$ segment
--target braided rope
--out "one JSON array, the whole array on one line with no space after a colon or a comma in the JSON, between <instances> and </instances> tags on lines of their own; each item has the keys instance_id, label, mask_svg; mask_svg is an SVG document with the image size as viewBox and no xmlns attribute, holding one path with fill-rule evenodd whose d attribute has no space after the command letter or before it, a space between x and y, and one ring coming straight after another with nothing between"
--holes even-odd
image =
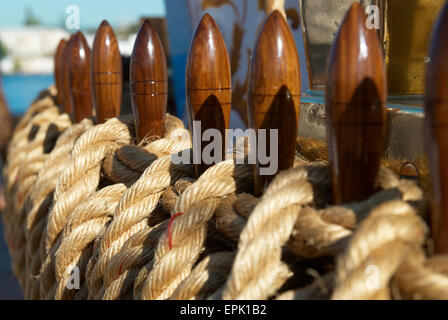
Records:
<instances>
[{"instance_id":1,"label":"braided rope","mask_svg":"<svg viewBox=\"0 0 448 320\"><path fill-rule=\"evenodd\" d=\"M90 267L91 271L88 285L91 299L101 295L100 291L103 286L103 277L107 265L111 260L121 249L126 240L146 226L148 217L156 207L164 190L181 178L191 176L192 174L192 165L173 165L170 156L165 156L155 161L146 169L137 182L128 189L123 196L114 213L113 219L102 238L98 249L98 253L90 262Z\"/></svg>"},{"instance_id":2,"label":"braided rope","mask_svg":"<svg viewBox=\"0 0 448 320\"><path fill-rule=\"evenodd\" d=\"M90 245L92 242L111 219L113 212L126 188L124 184L115 184L104 188L94 194L86 201L80 204L69 217L61 237L60 244L55 254L55 277L57 282L55 296L56 299L69 299L73 297L76 292L67 288L67 283L74 268L77 267L81 275L84 275L87 263L91 255L92 249ZM86 261L82 261L83 256L87 256Z\"/></svg>"},{"instance_id":3,"label":"braided rope","mask_svg":"<svg viewBox=\"0 0 448 320\"><path fill-rule=\"evenodd\" d=\"M46 296L55 282L54 271L51 267L54 262L54 250L51 254L51 249L57 247L57 243L60 233L64 230L65 223L71 212L75 209L76 205L83 201L95 191L100 181L100 177L102 161L109 153L113 152L122 145L131 143L131 136L127 125L116 118L113 118L102 124L92 127L79 137L72 151L69 165L60 177L57 183L54 194L54 203L48 216L48 220L44 230L40 247L41 259L43 263L41 270L40 283L40 288L41 296Z\"/></svg>"},{"instance_id":4,"label":"braided rope","mask_svg":"<svg viewBox=\"0 0 448 320\"><path fill-rule=\"evenodd\" d=\"M57 180L61 173L67 168L69 155L78 137L94 125L90 119L84 119L84 120L70 127L62 133L57 142L55 147L45 162L44 168L51 168L51 170L41 170L34 185L31 190L26 205L28 213L25 224L26 250L26 267L28 276L27 283L26 297L30 299L39 299L38 281L37 277L39 273L41 264L39 249L42 234L50 207L53 201L53 192L56 186Z\"/></svg>"},{"instance_id":5,"label":"braided rope","mask_svg":"<svg viewBox=\"0 0 448 320\"><path fill-rule=\"evenodd\" d=\"M410 253L398 270L395 278L400 291L401 297L406 299L431 300L439 299L444 300L448 300L448 257L445 255L435 256L426 260L424 254L420 248L419 250L415 250Z\"/></svg>"},{"instance_id":6,"label":"braided rope","mask_svg":"<svg viewBox=\"0 0 448 320\"><path fill-rule=\"evenodd\" d=\"M359 227L351 239L346 252L338 259L336 277L336 287L331 299L371 299L377 297L389 297L383 293L388 291L389 281L407 255L414 249L421 246L424 242L427 228L411 206L402 201L395 200L384 203L373 210L369 216ZM377 271L377 284L371 285L368 280L368 274L369 270Z\"/></svg>"},{"instance_id":7,"label":"braided rope","mask_svg":"<svg viewBox=\"0 0 448 320\"><path fill-rule=\"evenodd\" d=\"M163 138L153 137L148 137L139 146L126 145L117 150L115 153L109 155L104 161L103 168L106 175L110 180L116 183L124 183L130 186L138 180L145 169L154 161L159 158L187 149L191 147L191 141L189 132L185 128L182 121L176 117L166 113L164 136Z\"/></svg>"},{"instance_id":8,"label":"braided rope","mask_svg":"<svg viewBox=\"0 0 448 320\"><path fill-rule=\"evenodd\" d=\"M239 190L244 191L251 185L252 173L251 165L236 165L234 160L227 160L211 167L202 174L197 181L186 189L176 204L173 213L184 213L172 221L171 229L166 231L157 244L154 260L149 263L154 267L147 266L142 272L150 271L141 286L141 293L134 291L134 298L151 299L165 299L169 297L180 283L188 276L204 245L208 223L219 204L220 198L233 194Z\"/></svg>"},{"instance_id":9,"label":"braided rope","mask_svg":"<svg viewBox=\"0 0 448 320\"><path fill-rule=\"evenodd\" d=\"M250 216L245 227L240 236L238 250L232 270L223 293L223 299L264 299L274 294L289 276L290 272L281 261L281 248L288 239L293 229L294 224L302 207L312 201L312 187L307 181L307 171L300 167L279 173L269 186L261 200ZM258 237L261 232L264 237ZM256 263L252 263L255 259Z\"/></svg>"}]
</instances>

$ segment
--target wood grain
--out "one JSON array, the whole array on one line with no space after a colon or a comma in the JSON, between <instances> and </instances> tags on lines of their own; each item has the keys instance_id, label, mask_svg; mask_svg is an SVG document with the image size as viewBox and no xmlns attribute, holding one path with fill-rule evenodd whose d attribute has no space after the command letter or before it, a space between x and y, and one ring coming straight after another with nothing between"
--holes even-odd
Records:
<instances>
[{"instance_id":1,"label":"wood grain","mask_svg":"<svg viewBox=\"0 0 448 320\"><path fill-rule=\"evenodd\" d=\"M78 31L74 36L71 44L69 64L70 64L70 83L71 95L75 121L79 122L84 119L92 116L93 108L93 94L91 78L91 51L82 32Z\"/></svg>"},{"instance_id":2,"label":"wood grain","mask_svg":"<svg viewBox=\"0 0 448 320\"><path fill-rule=\"evenodd\" d=\"M96 33L92 50L92 78L96 112L97 122L102 123L108 119L119 116L121 108L122 90L122 62L117 40L114 31L108 22L105 19L101 24Z\"/></svg>"},{"instance_id":3,"label":"wood grain","mask_svg":"<svg viewBox=\"0 0 448 320\"><path fill-rule=\"evenodd\" d=\"M230 64L227 49L221 33L215 22L209 14L204 14L195 31L191 44L187 61L186 74L186 85L187 107L192 121L201 121L201 136L204 131L211 128L219 130L223 139L222 154L222 160L225 160L225 130L229 125L231 102L231 79ZM197 177L210 166L202 162L194 166ZM201 155L203 149L209 142L203 142L201 145Z\"/></svg>"},{"instance_id":4,"label":"wood grain","mask_svg":"<svg viewBox=\"0 0 448 320\"><path fill-rule=\"evenodd\" d=\"M67 43L66 39L61 39L56 50L55 56L54 59L54 66L55 64L54 71L55 83L57 90L56 100L56 104L60 106L63 104L64 99L63 92L64 94L63 87L63 70L65 61L64 60L64 50Z\"/></svg>"},{"instance_id":5,"label":"wood grain","mask_svg":"<svg viewBox=\"0 0 448 320\"><path fill-rule=\"evenodd\" d=\"M69 62L70 58L70 48L73 41L74 35L71 35L66 44L64 48L63 54L62 75L62 97L63 101L62 101L64 112L73 117L73 107L70 86L70 66Z\"/></svg>"},{"instance_id":6,"label":"wood grain","mask_svg":"<svg viewBox=\"0 0 448 320\"><path fill-rule=\"evenodd\" d=\"M151 25L149 20L145 20L142 25L136 39L131 59L130 70L130 86L133 112L136 123L137 133L137 139L139 142L146 137L153 136L162 137L164 132L164 124L167 105L168 81L167 70L167 66L164 49L155 29Z\"/></svg>"},{"instance_id":7,"label":"wood grain","mask_svg":"<svg viewBox=\"0 0 448 320\"><path fill-rule=\"evenodd\" d=\"M333 47L329 64L326 91L327 136L331 166L333 199L334 203L342 203L363 200L374 192L375 186L375 181L379 171L380 161L384 151L387 110L385 105L387 91L386 76L381 48L375 31L366 28L366 15L359 3L354 3L345 17L336 37Z\"/></svg>"},{"instance_id":8,"label":"wood grain","mask_svg":"<svg viewBox=\"0 0 448 320\"><path fill-rule=\"evenodd\" d=\"M432 37L429 57L430 61L427 66L425 102L425 126L426 144L430 166L432 182L432 212L431 217L432 223L432 234L435 246L435 252L441 254L448 254L448 2L442 10L438 20L435 25Z\"/></svg>"},{"instance_id":9,"label":"wood grain","mask_svg":"<svg viewBox=\"0 0 448 320\"><path fill-rule=\"evenodd\" d=\"M275 10L267 18L258 36L253 53L250 69L248 95L249 93L248 117L250 127L257 130L258 147L260 142L265 143L260 138L261 129L267 129L267 142L266 149L269 153L271 143L269 130L274 129L278 130L278 149L273 151L278 154L278 170L284 170L293 166L295 151L295 146L298 128L300 107L300 67L297 49L293 36L285 19L279 11ZM275 175L260 175L260 169L269 165L262 165L257 153L257 163L254 167L255 186L254 191L258 196Z\"/></svg>"}]
</instances>

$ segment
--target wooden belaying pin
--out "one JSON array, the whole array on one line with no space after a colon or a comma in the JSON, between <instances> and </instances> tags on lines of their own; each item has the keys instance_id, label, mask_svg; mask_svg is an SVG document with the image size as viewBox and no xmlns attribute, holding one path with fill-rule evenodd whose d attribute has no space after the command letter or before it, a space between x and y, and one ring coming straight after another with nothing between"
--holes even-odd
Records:
<instances>
[{"instance_id":1,"label":"wooden belaying pin","mask_svg":"<svg viewBox=\"0 0 448 320\"><path fill-rule=\"evenodd\" d=\"M65 62L64 59L64 52L67 42L65 39L61 39L56 50L55 56L54 59L54 72L55 84L57 89L56 104L62 107L64 99L63 94L63 66Z\"/></svg>"},{"instance_id":2,"label":"wooden belaying pin","mask_svg":"<svg viewBox=\"0 0 448 320\"><path fill-rule=\"evenodd\" d=\"M71 35L66 44L63 51L62 75L62 100L63 98L62 104L64 108L64 112L72 116L73 114L73 106L71 97L70 86L70 48L73 41L74 35Z\"/></svg>"},{"instance_id":3,"label":"wooden belaying pin","mask_svg":"<svg viewBox=\"0 0 448 320\"><path fill-rule=\"evenodd\" d=\"M448 254L448 3L446 3L433 29L432 39L429 56L430 60L427 66L425 101L425 132L426 144L430 167L430 171L432 180L432 210L431 214L432 236L434 240L434 248L436 253L441 254Z\"/></svg>"},{"instance_id":4,"label":"wooden belaying pin","mask_svg":"<svg viewBox=\"0 0 448 320\"><path fill-rule=\"evenodd\" d=\"M209 142L201 143L200 149L195 145L198 140L195 135L202 137L205 130L210 129L216 129L220 132L222 139L222 146L221 155L214 155L214 159L220 158L220 162L225 159L225 131L229 126L231 103L231 77L230 64L227 49L222 35L218 27L215 22L209 14L204 14L195 31L191 44L187 61L186 74L186 92L188 113L190 111L193 131L193 151L196 157L201 158L201 163L195 165L195 172L197 177L213 164L205 164L202 155L202 150ZM200 131L195 129L200 125Z\"/></svg>"},{"instance_id":5,"label":"wooden belaying pin","mask_svg":"<svg viewBox=\"0 0 448 320\"><path fill-rule=\"evenodd\" d=\"M142 25L136 39L131 57L130 70L130 87L133 112L136 123L137 139L139 142L146 137L152 136L163 137L164 129L164 123L167 104L168 81L166 60L163 46L155 30L151 25L149 20L145 20Z\"/></svg>"},{"instance_id":6,"label":"wooden belaying pin","mask_svg":"<svg viewBox=\"0 0 448 320\"><path fill-rule=\"evenodd\" d=\"M249 98L248 111L249 126L257 131L257 163L254 167L254 191L256 195L260 195L265 187L273 178L278 171L287 169L293 166L295 154L295 148L298 129L300 106L300 67L297 49L292 33L284 17L278 10L274 10L267 18L258 36L253 53L250 67L248 97ZM271 163L263 164L260 158L260 145L266 146L264 153L270 153ZM268 167L276 168L275 172L269 172ZM272 163L277 158L278 167Z\"/></svg>"},{"instance_id":7,"label":"wooden belaying pin","mask_svg":"<svg viewBox=\"0 0 448 320\"><path fill-rule=\"evenodd\" d=\"M332 48L329 64L326 88L326 102L327 136L331 166L333 201L335 204L363 200L374 192L376 179L379 171L380 161L383 154L385 140L387 111L386 106L387 86L383 55L375 30L369 30L366 26L367 17L359 3L354 3L348 11L339 30Z\"/></svg>"},{"instance_id":8,"label":"wooden belaying pin","mask_svg":"<svg viewBox=\"0 0 448 320\"><path fill-rule=\"evenodd\" d=\"M70 89L75 121L79 122L85 118L92 116L93 106L93 95L91 77L91 51L84 36L80 30L74 36L71 44L69 64L70 76Z\"/></svg>"},{"instance_id":9,"label":"wooden belaying pin","mask_svg":"<svg viewBox=\"0 0 448 320\"><path fill-rule=\"evenodd\" d=\"M95 36L92 49L92 82L94 95L97 123L104 123L107 119L119 116L121 110L122 88L122 62L117 40L114 31L108 22L104 20L98 29Z\"/></svg>"}]
</instances>

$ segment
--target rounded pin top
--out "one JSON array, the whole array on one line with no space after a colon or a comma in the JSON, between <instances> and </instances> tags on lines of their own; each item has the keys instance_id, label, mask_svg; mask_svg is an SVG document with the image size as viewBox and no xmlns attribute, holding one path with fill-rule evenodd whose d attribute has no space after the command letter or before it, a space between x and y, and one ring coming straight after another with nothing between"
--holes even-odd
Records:
<instances>
[{"instance_id":1,"label":"rounded pin top","mask_svg":"<svg viewBox=\"0 0 448 320\"><path fill-rule=\"evenodd\" d=\"M130 84L132 104L137 130L137 139L140 141L147 136L163 137L165 115L167 106L168 81L166 59L162 43L154 28L151 25L150 20L145 20L142 25L137 36L134 46L130 64Z\"/></svg>"},{"instance_id":2,"label":"rounded pin top","mask_svg":"<svg viewBox=\"0 0 448 320\"><path fill-rule=\"evenodd\" d=\"M112 27L105 19L101 24L96 33L92 50L92 74L97 120L99 124L110 118L117 117L120 113L121 108L122 90L122 59L119 51L118 42Z\"/></svg>"},{"instance_id":3,"label":"rounded pin top","mask_svg":"<svg viewBox=\"0 0 448 320\"><path fill-rule=\"evenodd\" d=\"M375 30L368 29L366 25L367 17L362 7L359 3L355 2L348 11L336 36L330 58L327 81L326 93L326 97L336 103L368 102L367 103L377 102L381 103L386 101L387 97L387 84L383 53L377 36ZM362 91L358 90L363 82Z\"/></svg>"},{"instance_id":4,"label":"rounded pin top","mask_svg":"<svg viewBox=\"0 0 448 320\"><path fill-rule=\"evenodd\" d=\"M273 10L264 23L256 42L252 57L252 66L250 72L249 94L261 94L276 95L283 86L287 83L290 94L295 95L300 94L301 87L300 80L300 64L296 44L287 22L279 10Z\"/></svg>"},{"instance_id":5,"label":"rounded pin top","mask_svg":"<svg viewBox=\"0 0 448 320\"><path fill-rule=\"evenodd\" d=\"M189 55L187 61L186 73L187 89L230 89L231 80L230 63L225 42L221 32L215 21L210 15L205 13L196 28L190 46Z\"/></svg>"},{"instance_id":6,"label":"rounded pin top","mask_svg":"<svg viewBox=\"0 0 448 320\"><path fill-rule=\"evenodd\" d=\"M91 51L82 32L78 31L73 38L70 51L70 58L69 62L70 66L70 83L72 102L74 110L74 117L77 122L79 122L85 118L92 116L93 108L93 93L91 85Z\"/></svg>"}]
</instances>

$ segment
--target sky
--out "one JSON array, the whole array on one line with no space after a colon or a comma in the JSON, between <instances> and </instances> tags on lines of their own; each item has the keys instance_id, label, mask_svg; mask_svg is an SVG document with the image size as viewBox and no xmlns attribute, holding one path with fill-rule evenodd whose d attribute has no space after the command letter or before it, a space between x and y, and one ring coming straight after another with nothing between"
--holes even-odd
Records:
<instances>
[{"instance_id":1,"label":"sky","mask_svg":"<svg viewBox=\"0 0 448 320\"><path fill-rule=\"evenodd\" d=\"M165 16L165 0L0 0L0 27L11 26L22 26L25 20L25 14L26 8L30 8L35 16L41 21L43 25L52 26L61 26L67 17L66 10L67 6L74 5L79 6L80 18L80 29L97 28L103 19L106 19L114 26L138 21L141 16Z\"/></svg>"}]
</instances>

